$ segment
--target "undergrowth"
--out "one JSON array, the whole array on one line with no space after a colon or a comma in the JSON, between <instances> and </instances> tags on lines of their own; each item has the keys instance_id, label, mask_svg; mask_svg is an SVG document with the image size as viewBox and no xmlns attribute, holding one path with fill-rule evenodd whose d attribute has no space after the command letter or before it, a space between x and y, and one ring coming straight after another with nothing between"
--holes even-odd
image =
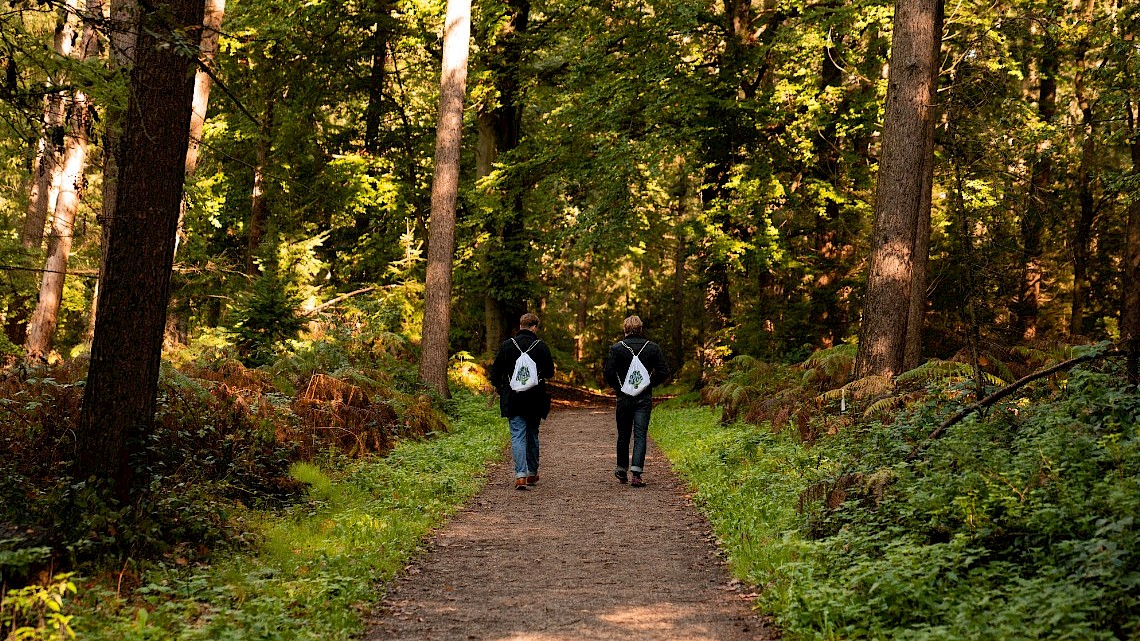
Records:
<instances>
[{"instance_id":1,"label":"undergrowth","mask_svg":"<svg viewBox=\"0 0 1140 641\"><path fill-rule=\"evenodd\" d=\"M803 414L811 429L777 430L771 419L757 424L721 420L710 408L661 409L654 414L653 436L696 490L696 502L709 514L736 575L759 587L758 607L772 614L789 639L1132 639L1140 637L1140 420L1140 394L1125 384L1117 363L1101 363L1022 390L986 413L956 424L912 462L906 460L913 447L971 397L972 382L951 379L961 370L955 366L927 367L932 376L913 398L881 413L866 413L867 402L839 422L830 400L812 402Z\"/></svg>"},{"instance_id":2,"label":"undergrowth","mask_svg":"<svg viewBox=\"0 0 1140 641\"><path fill-rule=\"evenodd\" d=\"M483 486L486 462L501 453L506 433L482 399L465 393L458 398L452 430L433 439L403 441L385 457L346 458L343 454L328 454L323 461L293 464L290 476L309 488L301 500L279 509L247 509L231 513L228 525L244 532L251 544L197 560L176 555L74 581L79 591L61 608L80 639L118 641L173 639L350 639L362 632L364 617L380 596L380 584L402 569L428 532Z\"/></svg>"},{"instance_id":3,"label":"undergrowth","mask_svg":"<svg viewBox=\"0 0 1140 641\"><path fill-rule=\"evenodd\" d=\"M137 482L124 502L113 498L95 481L70 476L86 363L79 358L48 368L10 368L0 380L0 638L55 638L73 628L89 638L325 638L324 629L359 629L359 613L348 606L365 602L376 578L390 575L426 531L479 484L485 458L498 451L502 438L489 427L499 423L464 392L463 401L443 399L417 380L414 348L387 301L308 323L303 337L273 344L274 360L254 369L240 346L206 332L190 346L165 354L154 426L134 443L130 461ZM481 367L459 360L450 373L458 390L479 389L487 384ZM314 628L299 622L311 616Z\"/></svg>"}]
</instances>

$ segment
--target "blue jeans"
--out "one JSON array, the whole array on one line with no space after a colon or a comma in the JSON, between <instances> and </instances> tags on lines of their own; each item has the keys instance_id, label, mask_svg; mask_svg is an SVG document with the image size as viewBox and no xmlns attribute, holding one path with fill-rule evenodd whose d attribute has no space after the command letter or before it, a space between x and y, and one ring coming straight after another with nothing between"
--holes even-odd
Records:
<instances>
[{"instance_id":1,"label":"blue jeans","mask_svg":"<svg viewBox=\"0 0 1140 641\"><path fill-rule=\"evenodd\" d=\"M636 397L631 397L620 394L617 402L616 415L617 427L616 470L623 472L627 470L639 475L643 470L647 444L647 435L652 407L652 392L646 392ZM633 447L632 462L628 459L631 434L633 438Z\"/></svg>"},{"instance_id":2,"label":"blue jeans","mask_svg":"<svg viewBox=\"0 0 1140 641\"><path fill-rule=\"evenodd\" d=\"M508 419L511 437L511 446L516 478L538 475L539 459L539 424L541 419L537 417L512 416Z\"/></svg>"}]
</instances>

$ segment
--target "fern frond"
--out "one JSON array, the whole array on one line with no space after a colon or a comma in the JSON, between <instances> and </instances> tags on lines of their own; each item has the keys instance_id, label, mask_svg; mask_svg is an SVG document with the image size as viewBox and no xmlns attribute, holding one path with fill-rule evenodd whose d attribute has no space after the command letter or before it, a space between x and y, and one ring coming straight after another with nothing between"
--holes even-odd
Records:
<instances>
[{"instance_id":1,"label":"fern frond","mask_svg":"<svg viewBox=\"0 0 1140 641\"><path fill-rule=\"evenodd\" d=\"M813 353L804 361L799 366L806 368L818 367L821 362L838 357L854 359L857 352L857 345L853 344L841 344L827 349L819 350Z\"/></svg>"},{"instance_id":2,"label":"fern frond","mask_svg":"<svg viewBox=\"0 0 1140 641\"><path fill-rule=\"evenodd\" d=\"M864 417L868 418L876 414L894 410L901 406L905 401L905 396L897 396L893 397L887 397L879 400L869 406L864 413Z\"/></svg>"},{"instance_id":3,"label":"fern frond","mask_svg":"<svg viewBox=\"0 0 1140 641\"><path fill-rule=\"evenodd\" d=\"M852 396L854 400L865 398L878 396L891 392L894 387L890 376L882 375L865 376L843 386Z\"/></svg>"}]
</instances>

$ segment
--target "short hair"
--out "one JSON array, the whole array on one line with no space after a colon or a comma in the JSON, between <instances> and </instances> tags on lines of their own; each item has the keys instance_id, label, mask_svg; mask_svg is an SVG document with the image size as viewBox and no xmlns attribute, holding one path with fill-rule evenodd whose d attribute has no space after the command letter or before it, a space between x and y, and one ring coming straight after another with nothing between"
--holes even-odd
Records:
<instances>
[{"instance_id":1,"label":"short hair","mask_svg":"<svg viewBox=\"0 0 1140 641\"><path fill-rule=\"evenodd\" d=\"M642 321L638 315L631 315L623 320L623 331L626 336L635 335L642 336L644 327Z\"/></svg>"},{"instance_id":2,"label":"short hair","mask_svg":"<svg viewBox=\"0 0 1140 641\"><path fill-rule=\"evenodd\" d=\"M539 318L536 314L528 312L522 315L519 321L520 327L527 328L535 328L539 326L540 322Z\"/></svg>"}]
</instances>

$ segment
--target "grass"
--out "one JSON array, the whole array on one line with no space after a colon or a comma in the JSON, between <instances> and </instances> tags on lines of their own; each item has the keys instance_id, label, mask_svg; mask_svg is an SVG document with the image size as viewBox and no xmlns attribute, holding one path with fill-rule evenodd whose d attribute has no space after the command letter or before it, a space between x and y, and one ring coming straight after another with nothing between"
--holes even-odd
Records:
<instances>
[{"instance_id":1,"label":"grass","mask_svg":"<svg viewBox=\"0 0 1140 641\"><path fill-rule=\"evenodd\" d=\"M253 543L208 564L194 565L178 557L145 569L138 579L139 587L132 593L118 590L116 581L96 581L80 587L79 600L69 608L76 616L72 623L80 639L124 641L170 639L192 640L221 639L247 640L350 639L364 631L364 618L383 593L383 583L393 578L416 552L424 538L484 485L486 464L501 453L507 436L497 415L477 397L460 397L458 416L449 432L427 440L402 442L389 456L358 459L335 471L310 463L293 465L292 475L311 486L308 501L282 512L248 511L234 519L235 532L250 532Z\"/></svg>"},{"instance_id":2,"label":"grass","mask_svg":"<svg viewBox=\"0 0 1140 641\"><path fill-rule=\"evenodd\" d=\"M834 463L798 445L786 434L773 433L769 428L736 423L725 426L719 423L719 413L706 407L677 407L667 405L654 410L651 434L673 465L695 491L694 501L709 518L720 545L727 555L730 569L737 578L769 590L781 590L785 567L799 559L807 545L799 533L807 518L797 512L798 495L801 490L833 471Z\"/></svg>"}]
</instances>

